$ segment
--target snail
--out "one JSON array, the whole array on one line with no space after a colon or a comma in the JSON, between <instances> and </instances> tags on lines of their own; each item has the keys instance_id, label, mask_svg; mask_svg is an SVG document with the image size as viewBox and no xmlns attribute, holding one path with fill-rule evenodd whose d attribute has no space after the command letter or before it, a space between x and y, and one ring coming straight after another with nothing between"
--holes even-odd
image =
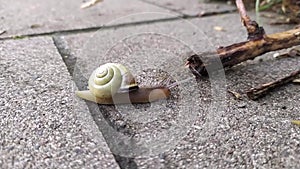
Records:
<instances>
[{"instance_id":1,"label":"snail","mask_svg":"<svg viewBox=\"0 0 300 169\"><path fill-rule=\"evenodd\" d=\"M147 103L163 99L167 99L170 95L170 88L162 86L152 87L139 87L135 80L134 76L132 74L124 65L116 63L107 63L102 65L93 71L88 81L88 90L82 91L76 91L76 95L81 98L87 100L100 104L115 104L138 103Z\"/></svg>"}]
</instances>

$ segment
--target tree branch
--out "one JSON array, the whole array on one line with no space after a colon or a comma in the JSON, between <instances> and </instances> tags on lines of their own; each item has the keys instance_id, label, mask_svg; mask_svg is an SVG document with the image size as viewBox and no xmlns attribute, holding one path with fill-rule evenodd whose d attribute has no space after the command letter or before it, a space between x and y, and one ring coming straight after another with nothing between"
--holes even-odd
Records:
<instances>
[{"instance_id":1,"label":"tree branch","mask_svg":"<svg viewBox=\"0 0 300 169\"><path fill-rule=\"evenodd\" d=\"M272 82L264 84L258 87L250 89L250 90L246 92L248 97L253 100L255 100L263 96L269 92L270 91L287 83L291 82L295 79L297 78L297 77L300 73L300 69L296 71L295 71L289 75L285 77L284 77Z\"/></svg>"},{"instance_id":2,"label":"tree branch","mask_svg":"<svg viewBox=\"0 0 300 169\"><path fill-rule=\"evenodd\" d=\"M284 32L277 33L269 35L266 35L264 29L258 25L255 21L252 21L246 13L244 5L242 0L236 0L236 4L240 14L243 25L246 27L248 34L248 41L246 41L230 45L225 47L221 47L216 50L216 53L220 59L224 67L231 67L240 63L256 57L269 52L278 50L292 47L300 44L300 28L295 29ZM207 75L207 71L205 67L209 66L213 64L213 59L205 58L200 54L190 56L187 60L187 64L192 71L195 76L203 75Z\"/></svg>"},{"instance_id":3,"label":"tree branch","mask_svg":"<svg viewBox=\"0 0 300 169\"><path fill-rule=\"evenodd\" d=\"M262 39L264 37L265 33L263 27L259 27L258 23L256 21L252 21L248 15L247 16L246 10L245 8L242 0L236 0L236 5L240 14L243 25L246 27L248 34L248 40Z\"/></svg>"}]
</instances>

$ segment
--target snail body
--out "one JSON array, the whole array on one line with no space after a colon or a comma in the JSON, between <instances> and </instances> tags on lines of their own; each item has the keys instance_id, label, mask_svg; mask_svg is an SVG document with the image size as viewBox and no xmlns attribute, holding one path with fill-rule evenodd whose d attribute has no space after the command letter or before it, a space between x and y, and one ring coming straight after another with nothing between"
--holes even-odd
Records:
<instances>
[{"instance_id":1,"label":"snail body","mask_svg":"<svg viewBox=\"0 0 300 169\"><path fill-rule=\"evenodd\" d=\"M87 100L101 104L113 104L136 103L146 103L168 98L170 95L170 90L166 87L161 86L157 87L139 87L130 71L124 66L120 64L114 63L109 63L102 65L95 70L94 70L89 79L88 84L88 90L82 91L76 91L76 95L81 98Z\"/></svg>"}]
</instances>

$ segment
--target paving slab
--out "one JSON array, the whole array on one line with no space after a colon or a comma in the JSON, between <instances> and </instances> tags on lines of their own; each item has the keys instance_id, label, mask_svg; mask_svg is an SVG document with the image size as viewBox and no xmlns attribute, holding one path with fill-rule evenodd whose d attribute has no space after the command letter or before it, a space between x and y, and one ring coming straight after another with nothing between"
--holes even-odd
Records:
<instances>
[{"instance_id":1,"label":"paving slab","mask_svg":"<svg viewBox=\"0 0 300 169\"><path fill-rule=\"evenodd\" d=\"M144 12L172 13L172 15L165 17L153 14L151 17L140 20L133 18L130 20L121 20L124 22L118 22L115 24L122 24L134 22L145 21L160 19L173 18L177 14L168 10L146 3L136 0L125 1L121 0L114 0L104 1L90 8L82 9L80 7L83 2L82 0L66 0L62 1L58 0L47 1L47 2L36 0L29 0L27 1L18 0L14 1L2 1L0 5L0 23L1 21L0 30L1 34L0 37L4 37L21 35L45 33L67 30L82 29L102 26L113 20L129 15Z\"/></svg>"},{"instance_id":2,"label":"paving slab","mask_svg":"<svg viewBox=\"0 0 300 169\"><path fill-rule=\"evenodd\" d=\"M133 161L138 168L299 168L300 153L300 128L291 124L290 120L299 119L300 103L299 85L289 84L271 93L267 96L257 101L251 101L244 96L244 91L259 84L268 82L299 68L300 58L274 59L271 53L261 56L257 59L245 62L226 71L226 77L219 76L208 79L202 79L196 82L192 79L193 75L183 68L186 58L193 52L199 53L213 50L218 46L224 46L246 40L246 32L240 23L239 14L228 14L210 17L154 23L99 31L95 33L90 33L57 37L57 41L64 42L70 56L77 57L77 68L74 72L74 80L79 74L87 79L92 71L99 65L108 62L117 62L128 66L132 71L141 85L156 85L166 77L171 76L172 81L178 81L179 85L171 90L172 94L170 99L149 105L121 106L99 106L99 109L91 112L100 130L103 118L119 133L136 137L138 141L148 138L153 152L148 156L144 155L136 156ZM261 18L267 33L273 33L289 29L289 26L270 26L267 19ZM189 129L180 128L186 132L175 142L173 134L183 134L170 127L184 125ZM226 91L229 90L240 92L243 96L241 100L237 100ZM163 143L152 144L153 136L163 139ZM223 27L222 31L213 27ZM164 136L168 136L170 140L164 140ZM121 148L127 149L129 145L125 145ZM103 135L108 134L103 130ZM182 121L180 117L187 119ZM165 130L171 134L165 134ZM156 151L158 147L162 151Z\"/></svg>"},{"instance_id":3,"label":"paving slab","mask_svg":"<svg viewBox=\"0 0 300 169\"><path fill-rule=\"evenodd\" d=\"M209 3L202 0L184 0L186 1L178 0L163 0L159 1L153 0L145 0L143 1L148 2L174 11L179 12L186 16L200 16L221 13L231 12L237 9L234 5L230 5L223 3L219 3L213 2L215 3Z\"/></svg>"},{"instance_id":4,"label":"paving slab","mask_svg":"<svg viewBox=\"0 0 300 169\"><path fill-rule=\"evenodd\" d=\"M30 39L1 41L0 44L0 110L0 168L104 168L119 168L117 164L97 126L92 119L85 102L79 100L74 97L75 86L51 38L34 38Z\"/></svg>"}]
</instances>

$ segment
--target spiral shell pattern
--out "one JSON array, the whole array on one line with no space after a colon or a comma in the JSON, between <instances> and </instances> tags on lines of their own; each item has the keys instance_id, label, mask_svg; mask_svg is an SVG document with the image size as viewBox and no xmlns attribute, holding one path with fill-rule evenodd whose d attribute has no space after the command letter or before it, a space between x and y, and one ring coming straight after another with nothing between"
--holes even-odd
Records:
<instances>
[{"instance_id":1,"label":"spiral shell pattern","mask_svg":"<svg viewBox=\"0 0 300 169\"><path fill-rule=\"evenodd\" d=\"M109 98L111 97L118 92L120 92L129 91L129 87L130 88L137 86L137 85L132 74L130 73L126 67L120 64L114 63L108 63L103 65L102 65L95 70L93 72L89 79L88 86L89 86L89 90L93 93L94 96L102 98Z\"/></svg>"}]
</instances>

